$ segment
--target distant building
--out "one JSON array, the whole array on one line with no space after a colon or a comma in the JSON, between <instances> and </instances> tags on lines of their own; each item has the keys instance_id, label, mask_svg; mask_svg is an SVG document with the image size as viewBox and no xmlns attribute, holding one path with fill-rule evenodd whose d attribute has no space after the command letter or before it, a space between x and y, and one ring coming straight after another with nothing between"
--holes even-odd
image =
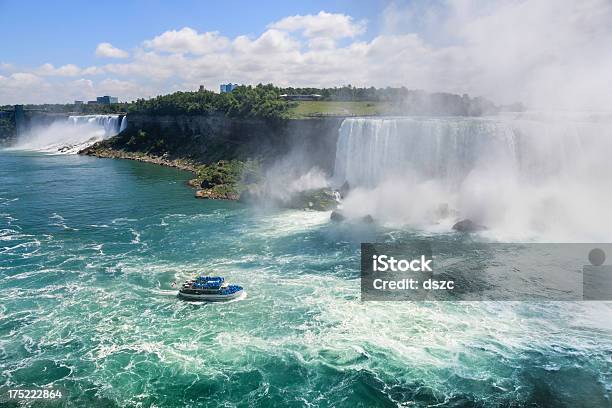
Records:
<instances>
[{"instance_id":1,"label":"distant building","mask_svg":"<svg viewBox=\"0 0 612 408\"><path fill-rule=\"evenodd\" d=\"M89 105L93 105L98 104L98 101L94 100L90 100L92 101L88 101L87 104Z\"/></svg>"},{"instance_id":2,"label":"distant building","mask_svg":"<svg viewBox=\"0 0 612 408\"><path fill-rule=\"evenodd\" d=\"M199 92L204 92L205 90L204 85L200 85L199 88Z\"/></svg>"},{"instance_id":3,"label":"distant building","mask_svg":"<svg viewBox=\"0 0 612 408\"><path fill-rule=\"evenodd\" d=\"M84 104L84 101L80 100L75 100L74 103L75 106L79 106Z\"/></svg>"},{"instance_id":4,"label":"distant building","mask_svg":"<svg viewBox=\"0 0 612 408\"><path fill-rule=\"evenodd\" d=\"M231 92L239 85L237 84L227 83L229 84L221 84L220 87L220 93L226 93Z\"/></svg>"},{"instance_id":5,"label":"distant building","mask_svg":"<svg viewBox=\"0 0 612 408\"><path fill-rule=\"evenodd\" d=\"M293 95L284 94L280 95L281 99L297 101L302 101L317 100L321 99L322 96L318 94L309 94L305 95L303 94Z\"/></svg>"},{"instance_id":6,"label":"distant building","mask_svg":"<svg viewBox=\"0 0 612 408\"><path fill-rule=\"evenodd\" d=\"M107 105L114 104L118 103L118 97L106 96L96 97L97 101L97 103Z\"/></svg>"}]
</instances>

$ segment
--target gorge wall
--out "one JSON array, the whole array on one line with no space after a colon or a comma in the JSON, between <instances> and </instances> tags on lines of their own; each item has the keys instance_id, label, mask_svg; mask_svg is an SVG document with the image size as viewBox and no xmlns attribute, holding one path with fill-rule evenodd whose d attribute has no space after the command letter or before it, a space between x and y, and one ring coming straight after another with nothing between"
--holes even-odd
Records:
<instances>
[{"instance_id":1,"label":"gorge wall","mask_svg":"<svg viewBox=\"0 0 612 408\"><path fill-rule=\"evenodd\" d=\"M222 160L261 158L264 162L271 162L278 158L293 154L301 159L294 162L296 166L311 167L315 165L330 173L333 172L338 134L343 117L314 118L310 119L272 120L227 117L222 115L200 116L168 116L128 114L128 128L115 137L99 144L95 147L107 147L120 150L150 153L171 158L183 158L202 163L210 163Z\"/></svg>"}]
</instances>

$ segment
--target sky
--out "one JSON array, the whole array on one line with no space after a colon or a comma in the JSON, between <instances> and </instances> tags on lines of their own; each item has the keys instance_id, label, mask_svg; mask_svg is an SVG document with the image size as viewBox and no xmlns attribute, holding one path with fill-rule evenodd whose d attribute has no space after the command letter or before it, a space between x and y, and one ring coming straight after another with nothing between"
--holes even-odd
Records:
<instances>
[{"instance_id":1,"label":"sky","mask_svg":"<svg viewBox=\"0 0 612 408\"><path fill-rule=\"evenodd\" d=\"M0 104L31 103L67 103L109 94L125 101L181 90L196 90L201 85L217 92L221 83L230 82L244 84L271 83L281 86L404 86L408 88L484 96L498 103L522 102L531 106L579 109L606 108L612 98L612 3L608 0L515 0L279 1L109 1L103 2L0 0Z\"/></svg>"}]
</instances>

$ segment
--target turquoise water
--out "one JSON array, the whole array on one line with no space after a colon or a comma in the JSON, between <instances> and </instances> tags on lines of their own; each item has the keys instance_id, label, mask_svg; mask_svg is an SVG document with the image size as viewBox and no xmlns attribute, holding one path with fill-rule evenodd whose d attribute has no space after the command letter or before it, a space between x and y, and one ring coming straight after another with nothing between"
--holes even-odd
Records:
<instances>
[{"instance_id":1,"label":"turquoise water","mask_svg":"<svg viewBox=\"0 0 612 408\"><path fill-rule=\"evenodd\" d=\"M359 245L360 241L410 239L415 233L333 225L327 213L252 209L233 202L195 200L184 183L190 174L142 163L75 156L48 156L13 152L0 154L0 392L16 387L53 386L66 390L66 406L156 406L160 407L209 406L400 406L485 407L494 406L609 407L612 403L612 308L606 303L359 302ZM170 285L208 267L246 288L247 297L227 304L202 304L179 301ZM452 240L450 236L440 235L433 239Z\"/></svg>"}]
</instances>

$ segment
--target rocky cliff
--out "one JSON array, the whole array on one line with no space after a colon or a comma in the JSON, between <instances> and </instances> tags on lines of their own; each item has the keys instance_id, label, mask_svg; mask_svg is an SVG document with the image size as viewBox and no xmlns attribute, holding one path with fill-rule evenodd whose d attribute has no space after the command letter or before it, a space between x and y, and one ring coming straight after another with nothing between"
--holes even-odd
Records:
<instances>
[{"instance_id":1,"label":"rocky cliff","mask_svg":"<svg viewBox=\"0 0 612 408\"><path fill-rule=\"evenodd\" d=\"M84 153L89 153L106 149L119 150L127 152L138 152L171 159L184 159L199 163L212 163L221 160L245 160L251 158L259 159L265 164L289 154L300 155L300 165L307 166L317 165L330 173L333 167L338 130L343 118L337 117L283 120L241 119L219 115L207 116L169 116L135 115L129 114L128 119L128 128L118 136L98 144Z\"/></svg>"}]
</instances>

